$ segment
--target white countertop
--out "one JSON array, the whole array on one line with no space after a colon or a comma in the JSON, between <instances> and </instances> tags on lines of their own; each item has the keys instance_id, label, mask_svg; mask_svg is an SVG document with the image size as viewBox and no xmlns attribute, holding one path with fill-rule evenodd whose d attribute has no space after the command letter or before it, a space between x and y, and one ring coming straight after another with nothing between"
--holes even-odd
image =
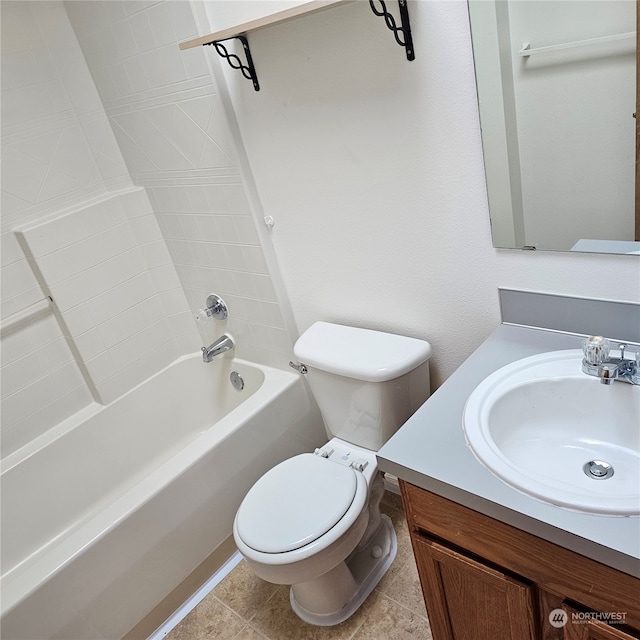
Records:
<instances>
[{"instance_id":1,"label":"white countertop","mask_svg":"<svg viewBox=\"0 0 640 640\"><path fill-rule=\"evenodd\" d=\"M523 494L501 481L477 460L466 444L462 427L462 414L467 397L487 375L513 361L547 351L581 348L582 336L503 324L485 341L378 452L379 468L417 486L629 574L640 577L640 517L625 517L593 515L554 506Z\"/></svg>"}]
</instances>

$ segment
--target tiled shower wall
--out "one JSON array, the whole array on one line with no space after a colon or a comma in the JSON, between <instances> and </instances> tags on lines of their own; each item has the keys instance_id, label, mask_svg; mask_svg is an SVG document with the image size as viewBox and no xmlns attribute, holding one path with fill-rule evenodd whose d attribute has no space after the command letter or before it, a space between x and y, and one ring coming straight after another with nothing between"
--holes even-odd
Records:
<instances>
[{"instance_id":1,"label":"tiled shower wall","mask_svg":"<svg viewBox=\"0 0 640 640\"><path fill-rule=\"evenodd\" d=\"M2 325L16 313L43 299L46 293L30 267L13 231L17 225L27 223L95 197L104 196L109 190L129 187L131 183L123 160L62 4L58 2L3 2L1 6L2 88L1 104L2 146L2 252ZM62 328L50 310L40 314L27 324L2 332L1 350L2 360L2 453L7 454L43 433L93 400Z\"/></svg>"},{"instance_id":2,"label":"tiled shower wall","mask_svg":"<svg viewBox=\"0 0 640 640\"><path fill-rule=\"evenodd\" d=\"M107 402L181 353L192 352L227 329L234 333L240 357L285 367L291 345L261 248L216 90L203 49L180 52L176 43L197 34L188 1L7 2L2 1L2 320L51 294L55 302L51 310L2 334L2 432L3 456L29 442L91 402ZM230 322L197 326L190 317L212 291L223 295L230 308ZM128 264L116 279L97 285L88 275L109 274L109 264ZM36 248L38 234L53 240L46 248ZM80 225L85 235L70 232Z\"/></svg>"},{"instance_id":3,"label":"tiled shower wall","mask_svg":"<svg viewBox=\"0 0 640 640\"><path fill-rule=\"evenodd\" d=\"M201 307L212 291L222 296L231 309L228 323L210 323L199 327L203 343L212 340L227 329L236 339L238 356L276 366L287 366L291 343L253 219L217 87L210 72L206 56L211 54L205 46L180 52L177 43L198 35L189 1L142 2L136 1L67 1L67 10L134 182L146 188L192 311Z\"/></svg>"},{"instance_id":4,"label":"tiled shower wall","mask_svg":"<svg viewBox=\"0 0 640 640\"><path fill-rule=\"evenodd\" d=\"M41 286L55 300L55 313L93 397L102 404L109 403L187 351L194 342L195 328L174 268L144 189L138 188L119 192L109 197L62 214L39 220L16 231L21 245Z\"/></svg>"}]
</instances>

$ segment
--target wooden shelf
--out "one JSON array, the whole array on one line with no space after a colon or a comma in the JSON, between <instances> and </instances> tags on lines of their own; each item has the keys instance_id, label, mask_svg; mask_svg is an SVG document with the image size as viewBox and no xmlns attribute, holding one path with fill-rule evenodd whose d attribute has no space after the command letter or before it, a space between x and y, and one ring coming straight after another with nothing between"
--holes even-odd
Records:
<instances>
[{"instance_id":1,"label":"wooden shelf","mask_svg":"<svg viewBox=\"0 0 640 640\"><path fill-rule=\"evenodd\" d=\"M240 24L203 36L180 43L178 47L182 50L205 45L246 34L257 29L278 23L328 8L335 5L347 2L352 0L308 0L300 5L284 10Z\"/></svg>"},{"instance_id":2,"label":"wooden shelf","mask_svg":"<svg viewBox=\"0 0 640 640\"><path fill-rule=\"evenodd\" d=\"M179 43L180 50L207 45L212 45L219 56L225 59L233 69L240 70L244 77L252 81L255 90L259 91L260 87L247 36L251 32L261 28L322 10L354 0L305 0L290 8L254 18L248 21L224 28L210 34ZM369 0L369 5L375 15L384 18L387 27L393 34L394 39L405 51L407 59L411 61L415 59L408 11L407 0L398 0L400 27L394 17L387 9L385 0ZM236 38L243 46L245 61L232 50L227 49L225 42ZM223 15L218 18L224 20Z\"/></svg>"}]
</instances>

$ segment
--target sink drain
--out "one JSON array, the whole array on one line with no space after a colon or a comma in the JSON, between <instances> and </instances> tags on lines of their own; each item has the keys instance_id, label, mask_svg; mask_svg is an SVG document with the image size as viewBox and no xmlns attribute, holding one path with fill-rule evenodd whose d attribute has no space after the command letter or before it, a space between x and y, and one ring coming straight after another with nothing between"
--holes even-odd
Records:
<instances>
[{"instance_id":1,"label":"sink drain","mask_svg":"<svg viewBox=\"0 0 640 640\"><path fill-rule=\"evenodd\" d=\"M614 475L614 468L608 462L597 460L593 460L588 462L583 466L583 470L588 477L595 479L607 479Z\"/></svg>"}]
</instances>

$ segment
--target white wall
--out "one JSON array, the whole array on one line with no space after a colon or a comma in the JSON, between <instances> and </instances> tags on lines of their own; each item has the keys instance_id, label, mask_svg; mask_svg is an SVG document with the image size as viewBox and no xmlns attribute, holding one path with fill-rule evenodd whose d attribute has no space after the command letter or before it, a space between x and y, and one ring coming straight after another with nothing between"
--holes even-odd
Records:
<instances>
[{"instance_id":1,"label":"white wall","mask_svg":"<svg viewBox=\"0 0 640 640\"><path fill-rule=\"evenodd\" d=\"M573 295L640 301L640 270L637 257L495 250L491 245L467 7L463 0L422 0L409 2L416 59L409 63L380 18L373 15L367 2L358 1L254 32L248 37L262 90L255 93L251 83L221 63L264 211L276 221L271 236L299 330L320 319L349 323L425 338L434 346L433 369L435 385L443 381L499 322L497 287L502 286Z\"/></svg>"},{"instance_id":2,"label":"white wall","mask_svg":"<svg viewBox=\"0 0 640 640\"><path fill-rule=\"evenodd\" d=\"M196 350L199 340L181 285L145 191L132 188L130 176L62 2L2 2L2 456L29 443L92 402L108 403L184 353L185 349ZM54 299L48 310L17 324L14 315L49 295Z\"/></svg>"},{"instance_id":3,"label":"white wall","mask_svg":"<svg viewBox=\"0 0 640 640\"><path fill-rule=\"evenodd\" d=\"M107 403L183 353L194 352L229 328L237 339L239 356L286 368L290 358L292 323L272 275L275 262L263 253L217 92L203 49L180 53L177 42L197 34L189 2L108 1L104 2L2 2L2 452L4 456L30 442L93 401ZM212 290L223 295L230 308L230 322L196 326L190 311L202 306ZM7 319L49 294L55 299L51 309L6 331Z\"/></svg>"},{"instance_id":4,"label":"white wall","mask_svg":"<svg viewBox=\"0 0 640 640\"><path fill-rule=\"evenodd\" d=\"M13 232L13 228L130 184L129 176L61 2L2 2L2 94L1 98L2 152L2 320L44 298L45 291L32 270ZM52 313L43 313L30 324L2 334L2 446L5 454L36 437L91 401L92 397L62 329Z\"/></svg>"},{"instance_id":5,"label":"white wall","mask_svg":"<svg viewBox=\"0 0 640 640\"><path fill-rule=\"evenodd\" d=\"M115 192L110 197L84 203L79 207L52 215L13 230L43 291L54 300L55 315L94 399L103 404L107 404L149 377L197 344L197 333L173 264L145 190L139 188Z\"/></svg>"},{"instance_id":6,"label":"white wall","mask_svg":"<svg viewBox=\"0 0 640 640\"><path fill-rule=\"evenodd\" d=\"M229 307L229 319L226 323L210 321L200 327L201 341L191 345L191 352L229 330L237 341L236 353L241 357L284 368L290 359L291 337L282 303L277 295L270 268L262 250L225 117L203 47L181 52L178 43L198 35L190 4L183 1L72 1L65 4L133 181L147 190L191 310L203 307L210 292L221 295Z\"/></svg>"}]
</instances>

